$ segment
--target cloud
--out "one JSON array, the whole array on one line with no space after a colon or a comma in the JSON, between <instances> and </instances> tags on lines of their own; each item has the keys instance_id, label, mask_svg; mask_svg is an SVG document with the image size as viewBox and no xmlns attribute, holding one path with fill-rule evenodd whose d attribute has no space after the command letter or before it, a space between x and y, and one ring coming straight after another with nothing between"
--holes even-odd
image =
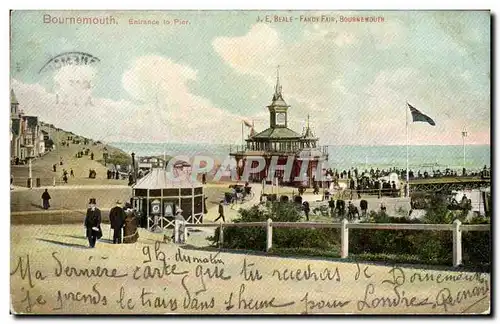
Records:
<instances>
[{"instance_id":1,"label":"cloud","mask_svg":"<svg viewBox=\"0 0 500 324\"><path fill-rule=\"evenodd\" d=\"M212 44L215 51L218 54L234 69L239 73L259 75L260 76L269 76L269 67L275 68L279 63L280 51L284 45L276 30L263 23L259 23L252 26L250 30L246 35L238 37L221 37L214 39Z\"/></svg>"},{"instance_id":2,"label":"cloud","mask_svg":"<svg viewBox=\"0 0 500 324\"><path fill-rule=\"evenodd\" d=\"M489 133L483 130L489 128L489 90L473 82L480 76L483 83L485 70L471 70L462 64L456 65L451 62L468 62L469 57L463 57L461 53L431 48L425 42L404 17L390 14L384 23L374 24L305 24L303 34L285 42L285 36L270 24L254 24L244 36L215 38L212 44L214 49L221 59L237 73L260 78L267 85L271 95L275 81L275 71L277 65L281 65L280 74L285 100L292 106L289 111L290 128L300 131L306 116L311 114L311 122L321 142L329 144L404 145L406 141L405 130L406 100L420 107L427 108L427 112L439 120L438 126L429 130L424 129L411 135L415 144L461 144L461 138L451 134L460 133L464 123L478 135L470 142L489 144ZM260 120L267 111L257 113L254 117ZM256 123L256 127L267 127L267 121L263 126Z\"/></svg>"},{"instance_id":3,"label":"cloud","mask_svg":"<svg viewBox=\"0 0 500 324\"><path fill-rule=\"evenodd\" d=\"M188 66L176 63L169 58L158 56L146 56L138 58L131 63L129 69L124 72L122 80L123 86L130 95L130 100L114 100L92 96L92 89L86 89L86 82L95 82L92 68L65 69L54 74L55 90L50 91L38 84L27 84L14 79L12 85L22 108L26 113L40 116L40 119L79 134L104 141L161 142L233 143L234 134L240 134L240 124L226 121L241 120L241 116L227 112L215 106L206 98L190 93L189 82L196 82L196 71Z\"/></svg>"}]
</instances>

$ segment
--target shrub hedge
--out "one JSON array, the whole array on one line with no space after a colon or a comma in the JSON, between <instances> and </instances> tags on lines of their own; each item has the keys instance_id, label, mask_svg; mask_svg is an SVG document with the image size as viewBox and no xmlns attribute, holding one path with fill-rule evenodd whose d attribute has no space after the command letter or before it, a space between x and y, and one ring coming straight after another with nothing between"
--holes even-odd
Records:
<instances>
[{"instance_id":1,"label":"shrub hedge","mask_svg":"<svg viewBox=\"0 0 500 324\"><path fill-rule=\"evenodd\" d=\"M413 263L451 265L453 244L452 231L387 230L351 229L349 233L349 246L350 256L362 259L397 262L398 254L402 257L400 263L409 260ZM330 256L340 249L340 231L336 229L312 229L274 228L273 233L273 254L279 254L280 249L288 254L292 251L302 254L320 255L327 251ZM491 219L482 217L473 217L469 222L465 219L466 215L460 212L452 212L447 209L442 197L437 196L431 207L427 211L426 216L421 219L410 219L406 217L391 217L384 213L372 211L364 222L381 223L428 223L451 224L456 219L460 219L463 224L489 224ZM301 220L302 213L299 205L292 202L269 202L264 206L262 205L240 210L238 218L233 222L264 222L269 218L275 222L297 222ZM479 267L483 269L491 269L491 232L462 232L462 239L463 261L466 266ZM266 233L264 227L224 228L224 248L264 251L266 242ZM208 239L216 246L219 239L219 229L217 229L214 236ZM390 256L390 260L386 260L385 256Z\"/></svg>"}]
</instances>

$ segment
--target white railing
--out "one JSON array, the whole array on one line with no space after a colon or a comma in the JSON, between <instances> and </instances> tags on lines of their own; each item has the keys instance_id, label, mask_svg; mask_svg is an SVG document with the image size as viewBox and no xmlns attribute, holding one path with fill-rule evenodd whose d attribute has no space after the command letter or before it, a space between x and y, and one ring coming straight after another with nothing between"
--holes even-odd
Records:
<instances>
[{"instance_id":1,"label":"white railing","mask_svg":"<svg viewBox=\"0 0 500 324\"><path fill-rule=\"evenodd\" d=\"M185 242L187 236L188 228L207 227L219 227L220 231L219 236L219 246L223 246L224 232L224 228L235 227L264 227L266 230L266 252L272 248L272 244L273 228L338 228L341 232L341 258L346 259L349 254L349 229L388 230L412 230L435 231L453 231L453 266L458 268L462 263L462 232L467 231L491 231L490 224L464 225L458 219L452 224L402 224L380 223L349 223L345 218L339 223L323 223L301 222L273 222L270 218L265 222L229 223L182 224L179 220L175 220L174 233L174 240L176 243Z\"/></svg>"}]
</instances>

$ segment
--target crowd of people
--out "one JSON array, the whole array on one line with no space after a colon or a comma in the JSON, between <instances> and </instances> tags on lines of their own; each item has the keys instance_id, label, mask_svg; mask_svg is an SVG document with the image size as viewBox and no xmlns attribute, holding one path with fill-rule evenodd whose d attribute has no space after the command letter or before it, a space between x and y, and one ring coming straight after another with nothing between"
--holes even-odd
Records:
<instances>
[{"instance_id":1,"label":"crowd of people","mask_svg":"<svg viewBox=\"0 0 500 324\"><path fill-rule=\"evenodd\" d=\"M65 169L63 169L62 174L62 178L65 184L66 183L67 185L68 181L68 171ZM69 176L74 178L75 177L74 172L72 168L70 168L70 171Z\"/></svg>"},{"instance_id":2,"label":"crowd of people","mask_svg":"<svg viewBox=\"0 0 500 324\"><path fill-rule=\"evenodd\" d=\"M89 155L89 152L92 160L93 160L94 154L95 153L91 152L89 148L83 148L83 149L77 152L75 156L78 158L82 158L85 155Z\"/></svg>"},{"instance_id":3,"label":"crowd of people","mask_svg":"<svg viewBox=\"0 0 500 324\"><path fill-rule=\"evenodd\" d=\"M401 179L406 179L406 169L394 167L380 170L379 168L367 170L367 168L363 171L353 167L353 168L346 170L345 169L339 172L339 170L330 168L326 170L325 175L328 182L328 177L332 179L348 179L364 177L377 178L388 176L392 173L396 173ZM421 178L431 178L453 177L466 176L470 177L473 176L490 177L491 168L490 168L485 165L481 170L467 170L466 168L462 168L462 170L454 170L450 168L446 168L442 171L441 169L423 170L425 171L419 170L415 171L411 169L407 172L410 179Z\"/></svg>"},{"instance_id":4,"label":"crowd of people","mask_svg":"<svg viewBox=\"0 0 500 324\"><path fill-rule=\"evenodd\" d=\"M87 176L91 179L95 179L97 177L97 173L95 169L89 169L89 176Z\"/></svg>"},{"instance_id":5,"label":"crowd of people","mask_svg":"<svg viewBox=\"0 0 500 324\"><path fill-rule=\"evenodd\" d=\"M326 194L328 195L328 189L333 182L335 188L340 188L338 179L347 179L347 189L350 189L350 199L353 199L353 193L357 193L357 198L361 200L361 194L370 194L377 195L379 199L382 196L387 196L396 197L402 194L398 181L383 179L380 178L386 178L392 174L396 174L398 179L406 179L406 169L393 168L378 170L378 168L374 169L366 170L362 172L356 168L340 171L331 169L326 169L324 182L327 189ZM456 171L448 168L443 171L439 170L433 170L430 174L427 170L422 173L419 169L416 174L413 170L409 170L408 175L409 179L428 178L438 178L449 177L468 176L486 178L490 178L492 170L485 165L480 171L467 171L464 167L460 175ZM313 194L319 194L320 190L321 182L316 180L313 175ZM300 196L306 191L306 187L299 187L298 189Z\"/></svg>"},{"instance_id":6,"label":"crowd of people","mask_svg":"<svg viewBox=\"0 0 500 324\"><path fill-rule=\"evenodd\" d=\"M116 180L120 179L120 172L117 170L109 170L108 168L107 173L107 179L116 179Z\"/></svg>"},{"instance_id":7,"label":"crowd of people","mask_svg":"<svg viewBox=\"0 0 500 324\"><path fill-rule=\"evenodd\" d=\"M231 205L231 208L233 208L235 204L239 203L237 202L243 203L244 200L248 197L252 195L251 188L252 187L248 184L250 183L246 181L244 185L237 184L228 186L231 190L230 192L226 192L224 198L223 203L227 205Z\"/></svg>"}]
</instances>

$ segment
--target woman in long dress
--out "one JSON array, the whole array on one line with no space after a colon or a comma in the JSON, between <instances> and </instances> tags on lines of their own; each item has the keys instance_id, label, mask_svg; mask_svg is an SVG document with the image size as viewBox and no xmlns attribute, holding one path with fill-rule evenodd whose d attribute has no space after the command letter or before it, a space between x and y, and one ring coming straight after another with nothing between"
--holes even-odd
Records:
<instances>
[{"instance_id":1,"label":"woman in long dress","mask_svg":"<svg viewBox=\"0 0 500 324\"><path fill-rule=\"evenodd\" d=\"M126 204L125 211L125 221L123 239L123 243L136 243L139 237L138 230L138 219L135 212L131 207L130 204Z\"/></svg>"}]
</instances>

